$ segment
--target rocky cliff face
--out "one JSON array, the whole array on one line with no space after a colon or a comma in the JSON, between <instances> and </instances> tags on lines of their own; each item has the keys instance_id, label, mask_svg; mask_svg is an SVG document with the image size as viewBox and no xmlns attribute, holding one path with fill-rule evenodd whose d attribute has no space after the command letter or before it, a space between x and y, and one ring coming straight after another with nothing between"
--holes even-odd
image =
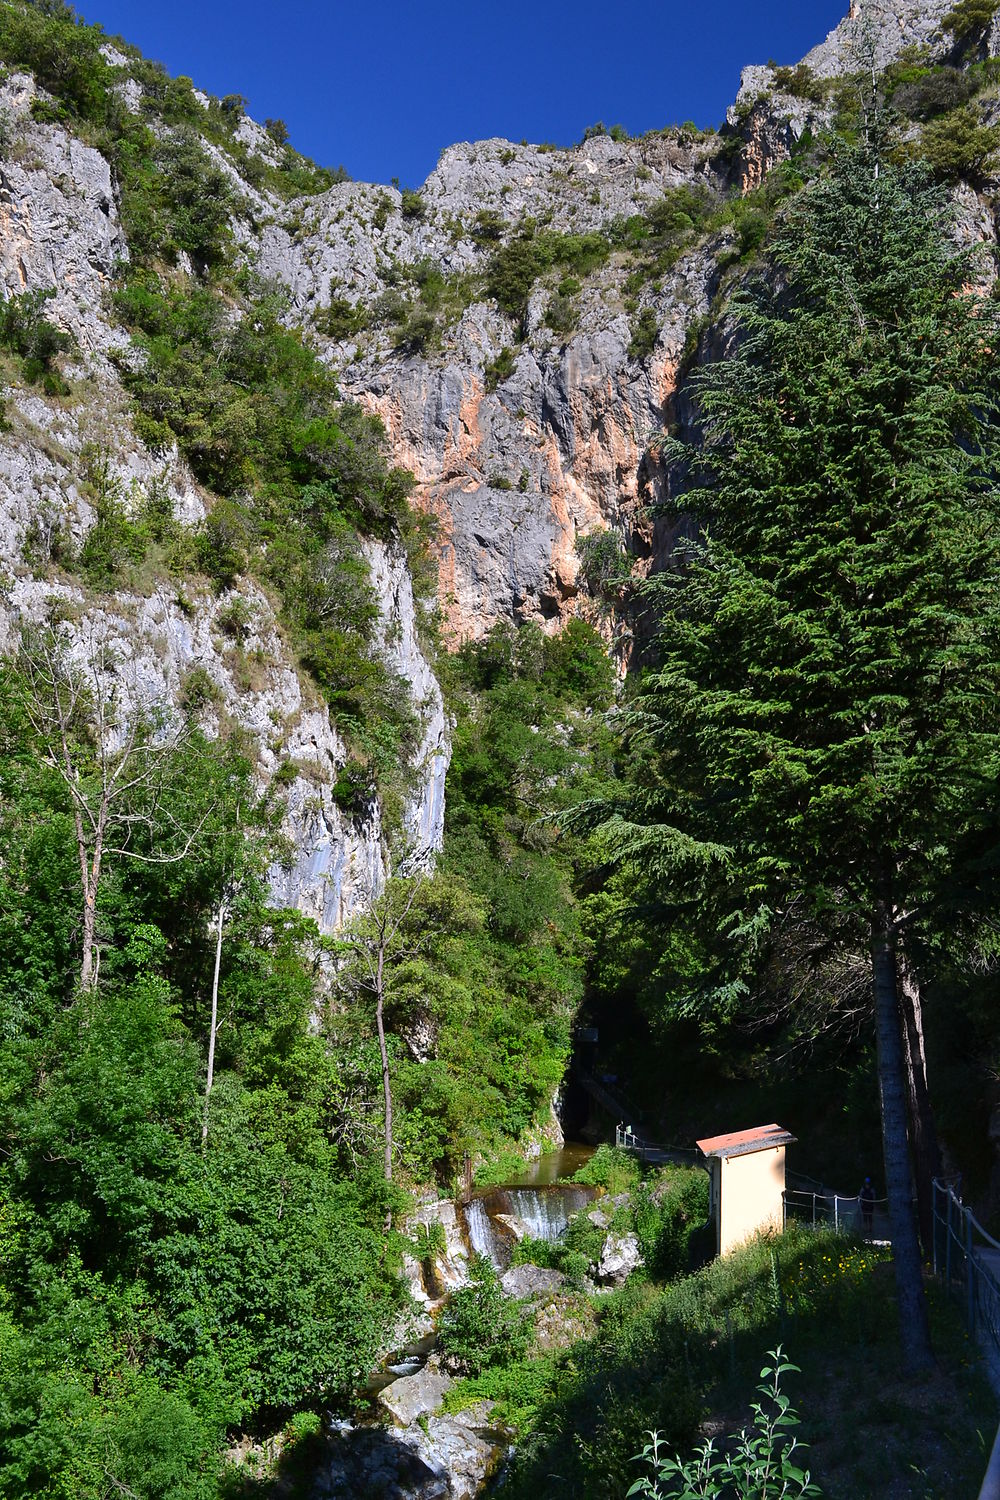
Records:
<instances>
[{"instance_id":1,"label":"rocky cliff face","mask_svg":"<svg viewBox=\"0 0 1000 1500\"><path fill-rule=\"evenodd\" d=\"M740 252L738 228L720 215L711 234L685 234L699 203L710 210L734 184L748 192L829 113L829 102L787 92L787 70L747 68L724 136L678 128L631 141L599 134L565 150L494 140L450 147L418 194L353 182L288 202L245 164L274 168L281 150L263 129L245 118L235 131L242 158L208 141L207 150L239 194L233 230L242 260L289 291L290 315L338 372L342 391L382 416L396 460L416 476L416 503L436 520L441 612L452 641L480 637L498 620L535 621L550 630L590 605L580 580L579 537L608 527L636 557L654 545L640 513L660 481L649 440L687 412L676 386L729 264ZM180 522L193 526L212 504L175 452L155 457L137 437L113 356L128 345L108 306L114 266L130 256L109 163L58 124L38 123L34 80L12 73L0 87L0 278L5 296L55 289L47 314L74 336L71 397L46 398L11 377L7 430L0 434L0 540L3 562L2 647L10 651L21 625L57 613L77 647L96 634L112 641L144 693L179 700L194 670L210 683L216 720L226 715L250 734L262 783L287 764L287 830L297 855L272 875L276 898L302 907L330 931L385 878L379 807L348 818L333 796L347 748L284 641L272 601L250 581L238 585L253 624L236 648L219 621L231 599L150 580L149 586L104 597L44 565L57 534L77 549L94 523L96 490L108 485L127 507L159 486ZM406 683L421 725L405 822L415 846L440 845L449 735L440 691L422 642L403 556L372 542L366 551L378 603L380 651ZM954 42L939 30L948 0L856 0L844 21L805 61L820 80L856 71L863 54L881 65L914 44L944 58ZM518 307L495 288L498 253L519 245L542 246ZM126 56L108 47L123 108L142 113L145 89ZM666 203L679 251L656 264L643 248L663 230ZM991 233L978 201L969 195L968 234Z\"/></svg>"},{"instance_id":2,"label":"rocky cliff face","mask_svg":"<svg viewBox=\"0 0 1000 1500\"><path fill-rule=\"evenodd\" d=\"M21 630L55 620L72 653L92 656L99 647L122 690L143 701L179 704L196 674L208 729L226 719L247 734L262 785L285 766L285 824L291 862L271 871L274 896L314 917L323 931L334 930L382 885L386 868L380 809L374 801L363 816L347 816L336 802L333 789L348 752L326 709L291 655L270 598L249 578L221 594L187 581L181 586L153 577L138 590L101 594L48 564L53 552L77 553L93 525L102 496L134 510L155 490L166 496L177 520L196 525L211 504L176 453L153 455L137 437L130 421L130 405L109 355L129 342L111 319L107 297L116 263L129 255L109 166L102 156L55 125L37 123L30 110L38 91L31 77L13 74L0 90L3 148L0 152L0 274L6 296L55 289L45 314L72 335L75 347L68 369L70 396L44 397L13 374L7 389L6 424L0 438L0 651L14 652ZM441 692L419 639L412 587L403 556L373 541L367 554L379 613L377 631L382 657L407 684L420 724L413 793L403 815L412 844L429 851L440 846L449 743ZM237 595L248 624L235 642L225 622Z\"/></svg>"},{"instance_id":3,"label":"rocky cliff face","mask_svg":"<svg viewBox=\"0 0 1000 1500\"><path fill-rule=\"evenodd\" d=\"M441 604L454 638L480 637L496 619L533 620L553 628L578 606L576 538L598 526L631 527L639 488L639 465L649 437L662 424L689 324L708 310L716 271L710 258L695 255L640 298L659 328L653 349L641 359L629 356L630 320L625 308L625 258L612 255L576 293L579 325L568 337L557 334L545 322L554 282L540 283L528 300L523 330L481 292L495 244L528 220L555 235L601 234L610 219L641 215L670 188L716 181L711 159L718 142L673 132L634 143L598 136L571 150L550 150L496 140L450 147L421 190L419 212L396 191L346 183L262 230L260 270L288 285L298 315L321 331L332 300L343 299L369 320L364 332L326 346L347 391L380 413L398 459L418 480L417 502L438 520ZM465 295L436 352L410 353L379 322L378 302L409 271L429 265ZM508 359L499 379L494 364Z\"/></svg>"}]
</instances>

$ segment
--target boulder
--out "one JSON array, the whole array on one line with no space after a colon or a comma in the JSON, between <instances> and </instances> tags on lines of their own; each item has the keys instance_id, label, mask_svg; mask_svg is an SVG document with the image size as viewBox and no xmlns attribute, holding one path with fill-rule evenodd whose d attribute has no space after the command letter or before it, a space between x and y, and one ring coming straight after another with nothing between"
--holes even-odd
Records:
<instances>
[{"instance_id":1,"label":"boulder","mask_svg":"<svg viewBox=\"0 0 1000 1500\"><path fill-rule=\"evenodd\" d=\"M504 1273L500 1279L502 1288L505 1294L514 1298L522 1298L534 1295L559 1291L566 1284L566 1277L558 1270L540 1267L532 1264L523 1264L512 1268Z\"/></svg>"},{"instance_id":2,"label":"boulder","mask_svg":"<svg viewBox=\"0 0 1000 1500\"><path fill-rule=\"evenodd\" d=\"M609 1235L604 1245L596 1273L596 1281L606 1285L622 1285L635 1268L643 1264L643 1260L637 1236L633 1232L623 1235L613 1234Z\"/></svg>"},{"instance_id":3,"label":"boulder","mask_svg":"<svg viewBox=\"0 0 1000 1500\"><path fill-rule=\"evenodd\" d=\"M442 1370L436 1358L432 1357L422 1369L414 1374L401 1377L383 1388L378 1397L379 1402L389 1413L397 1424L406 1427L413 1423L418 1417L435 1411L453 1382L453 1378Z\"/></svg>"},{"instance_id":4,"label":"boulder","mask_svg":"<svg viewBox=\"0 0 1000 1500\"><path fill-rule=\"evenodd\" d=\"M453 1415L429 1418L425 1427L413 1429L412 1439L415 1450L431 1471L444 1475L450 1487L445 1491L450 1500L472 1500L479 1494L486 1479L496 1466L508 1441L507 1433L492 1426L489 1419L493 1403L483 1401Z\"/></svg>"}]
</instances>

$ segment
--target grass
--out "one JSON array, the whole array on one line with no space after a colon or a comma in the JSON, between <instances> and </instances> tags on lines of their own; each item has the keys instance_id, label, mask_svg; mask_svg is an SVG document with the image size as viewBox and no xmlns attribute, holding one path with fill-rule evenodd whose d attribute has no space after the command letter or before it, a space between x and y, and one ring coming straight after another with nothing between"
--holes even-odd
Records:
<instances>
[{"instance_id":1,"label":"grass","mask_svg":"<svg viewBox=\"0 0 1000 1500\"><path fill-rule=\"evenodd\" d=\"M827 1500L975 1500L996 1423L996 1405L958 1314L935 1285L928 1288L937 1368L912 1377L900 1369L893 1275L884 1253L831 1232L794 1229L781 1236L759 1238L734 1254L662 1286L635 1276L622 1289L597 1301L597 1333L562 1353L523 1361L498 1374L491 1394L520 1437L505 1493L515 1500L546 1492L547 1475L559 1474L563 1491L584 1500L621 1500L638 1474L633 1461L649 1428L659 1428L671 1448L686 1455L704 1434L725 1435L743 1427L765 1352L780 1343L802 1373L789 1377L787 1394L801 1415L800 1438L810 1446L806 1461Z\"/></svg>"}]
</instances>

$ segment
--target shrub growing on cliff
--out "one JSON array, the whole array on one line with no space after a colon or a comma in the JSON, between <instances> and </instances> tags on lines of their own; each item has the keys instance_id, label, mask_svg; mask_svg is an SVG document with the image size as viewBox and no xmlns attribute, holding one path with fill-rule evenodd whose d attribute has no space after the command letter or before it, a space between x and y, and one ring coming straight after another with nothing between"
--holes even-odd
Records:
<instances>
[{"instance_id":1,"label":"shrub growing on cliff","mask_svg":"<svg viewBox=\"0 0 1000 1500\"><path fill-rule=\"evenodd\" d=\"M655 310L648 306L641 309L637 316L632 321L630 331L631 335L628 350L629 358L636 361L645 360L653 351L659 336L659 324Z\"/></svg>"},{"instance_id":2,"label":"shrub growing on cliff","mask_svg":"<svg viewBox=\"0 0 1000 1500\"><path fill-rule=\"evenodd\" d=\"M67 351L73 346L69 335L43 316L44 305L55 295L55 288L9 296L0 306L0 343L21 357L24 376L29 381L43 381L53 394L64 389L53 364L56 355Z\"/></svg>"},{"instance_id":3,"label":"shrub growing on cliff","mask_svg":"<svg viewBox=\"0 0 1000 1500\"><path fill-rule=\"evenodd\" d=\"M957 43L966 43L980 39L995 17L997 8L996 0L959 0L958 4L945 14L941 22L942 30L951 33Z\"/></svg>"},{"instance_id":4,"label":"shrub growing on cliff","mask_svg":"<svg viewBox=\"0 0 1000 1500\"><path fill-rule=\"evenodd\" d=\"M505 346L494 360L487 363L484 368L484 388L489 393L493 391L513 374L516 362L516 357L513 350Z\"/></svg>"},{"instance_id":5,"label":"shrub growing on cliff","mask_svg":"<svg viewBox=\"0 0 1000 1500\"><path fill-rule=\"evenodd\" d=\"M940 118L932 120L926 125L915 148L910 148L912 154L918 155L928 162L938 180L949 184L965 179L975 182L990 174L994 168L1000 148L1000 125L983 125L978 107L972 102Z\"/></svg>"}]
</instances>

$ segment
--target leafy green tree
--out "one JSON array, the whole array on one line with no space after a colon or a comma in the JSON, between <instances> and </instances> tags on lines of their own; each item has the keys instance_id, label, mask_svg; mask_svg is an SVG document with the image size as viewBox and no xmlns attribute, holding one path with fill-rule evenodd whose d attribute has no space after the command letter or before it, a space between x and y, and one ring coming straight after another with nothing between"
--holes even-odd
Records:
<instances>
[{"instance_id":1,"label":"leafy green tree","mask_svg":"<svg viewBox=\"0 0 1000 1500\"><path fill-rule=\"evenodd\" d=\"M690 541L654 585L662 663L644 687L633 722L659 764L622 817L605 823L604 838L618 859L655 858L699 934L692 976L697 989L698 955L731 955L728 976L706 963L718 998L728 1002L776 924L792 915L868 952L873 980L884 1152L903 1340L912 1364L930 1358L911 1193L899 1000L902 966L960 873L960 833L989 815L1000 743L994 707L1000 675L997 569L995 320L991 305L968 289L974 266L949 242L947 204L918 167L888 168L860 148L846 151L791 207L775 239L773 279L737 296L728 359L705 370L694 387L705 439L700 452L672 443L674 513L687 516Z\"/></svg>"}]
</instances>

